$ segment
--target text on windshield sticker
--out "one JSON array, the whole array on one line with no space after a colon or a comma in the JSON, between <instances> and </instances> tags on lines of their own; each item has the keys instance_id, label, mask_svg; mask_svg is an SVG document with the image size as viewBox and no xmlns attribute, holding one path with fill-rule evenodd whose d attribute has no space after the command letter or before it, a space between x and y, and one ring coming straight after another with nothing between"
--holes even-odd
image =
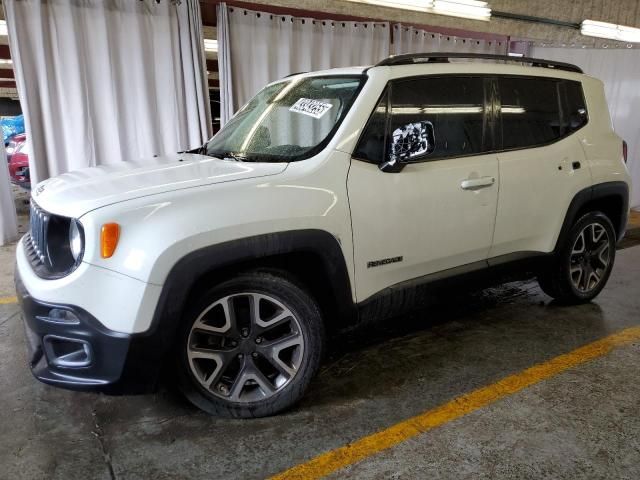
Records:
<instances>
[{"instance_id":1,"label":"text on windshield sticker","mask_svg":"<svg viewBox=\"0 0 640 480\"><path fill-rule=\"evenodd\" d=\"M309 99L301 98L288 110L298 113L310 116L314 118L319 119L330 109L332 108L332 104L322 102L318 100Z\"/></svg>"}]
</instances>

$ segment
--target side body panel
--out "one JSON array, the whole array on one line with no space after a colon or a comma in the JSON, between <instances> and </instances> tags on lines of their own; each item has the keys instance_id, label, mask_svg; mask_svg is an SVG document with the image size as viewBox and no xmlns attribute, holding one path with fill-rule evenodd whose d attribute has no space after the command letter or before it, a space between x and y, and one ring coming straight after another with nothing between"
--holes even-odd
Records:
<instances>
[{"instance_id":1,"label":"side body panel","mask_svg":"<svg viewBox=\"0 0 640 480\"><path fill-rule=\"evenodd\" d=\"M582 81L589 113L589 127L583 131L580 140L588 164L591 170L594 184L621 181L626 183L631 191L630 185L631 179L623 159L622 140L614 131L606 100L603 83L599 80L585 76Z\"/></svg>"},{"instance_id":2,"label":"side body panel","mask_svg":"<svg viewBox=\"0 0 640 480\"><path fill-rule=\"evenodd\" d=\"M580 130L574 134L558 142L546 146L499 153L498 157L500 172L500 193L493 246L488 257L495 257L515 252L551 252L554 247L568 208L574 196L581 190L591 185L591 175L580 145Z\"/></svg>"},{"instance_id":3,"label":"side body panel","mask_svg":"<svg viewBox=\"0 0 640 480\"><path fill-rule=\"evenodd\" d=\"M492 177L498 179L498 167L495 155L485 155L426 162L407 165L400 173L382 173L376 165L353 159L349 175L348 187L352 216L357 296L359 302L391 285L435 272L486 259L491 246L498 195L498 184L479 190L463 190L460 183L469 178ZM398 259L402 260L371 267L371 262Z\"/></svg>"}]
</instances>

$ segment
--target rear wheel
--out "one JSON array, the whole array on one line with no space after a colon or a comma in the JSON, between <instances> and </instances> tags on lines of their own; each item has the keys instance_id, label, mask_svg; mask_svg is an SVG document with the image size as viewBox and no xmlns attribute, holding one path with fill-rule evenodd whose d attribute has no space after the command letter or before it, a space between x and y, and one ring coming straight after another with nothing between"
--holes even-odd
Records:
<instances>
[{"instance_id":1,"label":"rear wheel","mask_svg":"<svg viewBox=\"0 0 640 480\"><path fill-rule=\"evenodd\" d=\"M318 368L323 348L324 333L320 312L315 302L305 291L289 280L271 273L254 272L241 275L217 286L202 295L188 315L181 337L179 359L180 384L187 398L198 407L212 414L233 417L258 417L274 414L292 405L300 399Z\"/></svg>"},{"instance_id":2,"label":"rear wheel","mask_svg":"<svg viewBox=\"0 0 640 480\"><path fill-rule=\"evenodd\" d=\"M583 303L588 302L597 296L604 287L610 275L615 257L615 233L612 223L606 215L600 212L591 212L586 214L577 221L572 228L566 243L560 250L554 259L550 268L537 278L543 291L555 299L564 303Z\"/></svg>"}]
</instances>

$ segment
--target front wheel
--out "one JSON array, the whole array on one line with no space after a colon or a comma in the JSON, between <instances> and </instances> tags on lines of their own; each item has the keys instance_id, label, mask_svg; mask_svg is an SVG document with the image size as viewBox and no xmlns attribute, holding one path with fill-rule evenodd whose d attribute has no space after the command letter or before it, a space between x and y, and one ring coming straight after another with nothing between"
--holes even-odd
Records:
<instances>
[{"instance_id":1,"label":"front wheel","mask_svg":"<svg viewBox=\"0 0 640 480\"><path fill-rule=\"evenodd\" d=\"M605 285L610 275L614 263L616 236L612 223L606 215L600 212L589 212L580 218L573 226L565 244L560 249L548 270L538 276L539 284L544 292L560 302L572 304L589 302L598 295Z\"/></svg>"},{"instance_id":2,"label":"front wheel","mask_svg":"<svg viewBox=\"0 0 640 480\"><path fill-rule=\"evenodd\" d=\"M269 416L289 407L301 398L319 366L323 348L324 332L320 311L312 297L291 281L280 276L264 272L253 272L240 275L213 288L201 295L187 315L179 344L178 369L181 389L190 401L203 410L214 415L241 418Z\"/></svg>"}]
</instances>

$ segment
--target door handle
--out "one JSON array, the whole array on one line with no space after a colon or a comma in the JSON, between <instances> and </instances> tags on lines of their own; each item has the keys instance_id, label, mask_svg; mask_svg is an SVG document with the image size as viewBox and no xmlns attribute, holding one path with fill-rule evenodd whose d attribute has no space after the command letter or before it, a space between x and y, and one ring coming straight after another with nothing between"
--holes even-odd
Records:
<instances>
[{"instance_id":1,"label":"door handle","mask_svg":"<svg viewBox=\"0 0 640 480\"><path fill-rule=\"evenodd\" d=\"M486 176L478 178L462 180L461 185L462 190L476 190L487 187L492 186L495 182L495 178Z\"/></svg>"}]
</instances>

